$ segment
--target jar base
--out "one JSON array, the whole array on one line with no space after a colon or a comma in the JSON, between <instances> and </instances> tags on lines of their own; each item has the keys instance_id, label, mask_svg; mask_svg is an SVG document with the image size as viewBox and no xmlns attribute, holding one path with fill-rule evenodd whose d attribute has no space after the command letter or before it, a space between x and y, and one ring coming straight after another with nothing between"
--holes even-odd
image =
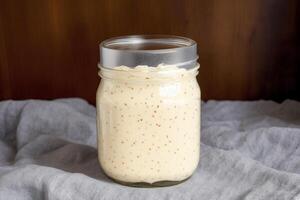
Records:
<instances>
[{"instance_id":1,"label":"jar base","mask_svg":"<svg viewBox=\"0 0 300 200\"><path fill-rule=\"evenodd\" d=\"M165 187L176 185L177 185L184 182L188 180L191 176L183 180L179 181L160 181L152 183L142 182L127 182L118 180L111 177L107 175L106 175L107 177L116 183L126 186L132 187L145 188Z\"/></svg>"}]
</instances>

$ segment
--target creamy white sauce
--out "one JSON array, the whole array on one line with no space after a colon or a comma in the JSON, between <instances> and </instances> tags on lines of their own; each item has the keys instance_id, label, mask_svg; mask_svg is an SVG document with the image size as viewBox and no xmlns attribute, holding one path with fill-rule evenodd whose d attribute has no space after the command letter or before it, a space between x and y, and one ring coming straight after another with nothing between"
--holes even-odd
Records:
<instances>
[{"instance_id":1,"label":"creamy white sauce","mask_svg":"<svg viewBox=\"0 0 300 200\"><path fill-rule=\"evenodd\" d=\"M195 77L197 72L197 68L190 70L180 69L175 66L161 65L157 67L139 66L132 68L124 66L117 67L112 70L107 70L103 69L101 73L103 78L97 92L97 110L98 118L97 123L98 129L99 159L102 167L107 175L119 181L132 182L141 182L152 183L160 181L179 181L188 178L196 168L199 160L200 150L200 89Z\"/></svg>"}]
</instances>

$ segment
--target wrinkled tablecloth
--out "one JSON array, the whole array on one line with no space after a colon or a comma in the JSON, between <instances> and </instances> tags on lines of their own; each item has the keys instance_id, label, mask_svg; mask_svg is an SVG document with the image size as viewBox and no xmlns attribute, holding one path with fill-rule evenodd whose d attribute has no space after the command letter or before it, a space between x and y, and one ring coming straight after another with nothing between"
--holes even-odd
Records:
<instances>
[{"instance_id":1,"label":"wrinkled tablecloth","mask_svg":"<svg viewBox=\"0 0 300 200\"><path fill-rule=\"evenodd\" d=\"M33 200L47 199L51 200L112 199L133 200L138 199L149 200L147 199L182 200L189 199L204 200L300 200L300 102L287 100L280 104L270 101L255 101L251 102L231 101L209 101L202 104L201 157L200 163L195 173L188 181L176 186L160 188L134 188L120 185L113 182L104 175L99 166L97 158L96 109L83 100L74 98L72 99L61 99L50 101L31 100L23 101L0 101L0 200Z\"/></svg>"}]
</instances>

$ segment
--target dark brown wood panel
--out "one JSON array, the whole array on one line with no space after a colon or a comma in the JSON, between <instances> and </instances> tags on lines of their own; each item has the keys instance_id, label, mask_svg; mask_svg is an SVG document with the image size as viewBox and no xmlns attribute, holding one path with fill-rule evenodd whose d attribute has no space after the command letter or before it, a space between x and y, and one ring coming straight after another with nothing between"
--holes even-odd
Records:
<instances>
[{"instance_id":1,"label":"dark brown wood panel","mask_svg":"<svg viewBox=\"0 0 300 200\"><path fill-rule=\"evenodd\" d=\"M300 16L299 3L295 0L187 0L142 1L138 0L52 0L45 1L37 0L20 1L16 0L1 0L0 15L0 99L25 99L32 98L49 99L65 97L82 97L93 103L95 102L95 93L99 80L96 66L99 59L99 52L98 45L100 41L113 36L132 34L169 34L185 36L196 40L199 45L200 62L201 66L199 79L204 99L238 99L242 100L265 99L282 100L287 98L300 99L300 55L299 26Z\"/></svg>"}]
</instances>

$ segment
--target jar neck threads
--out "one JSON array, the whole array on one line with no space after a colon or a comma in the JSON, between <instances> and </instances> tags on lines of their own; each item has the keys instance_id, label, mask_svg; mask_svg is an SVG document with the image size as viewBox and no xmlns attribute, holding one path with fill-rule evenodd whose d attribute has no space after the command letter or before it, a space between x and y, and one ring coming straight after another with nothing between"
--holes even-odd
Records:
<instances>
[{"instance_id":1,"label":"jar neck threads","mask_svg":"<svg viewBox=\"0 0 300 200\"><path fill-rule=\"evenodd\" d=\"M122 66L111 68L106 68L99 65L100 70L98 75L102 78L121 80L129 80L152 81L156 81L161 80L159 81L175 80L189 78L193 78L197 76L200 66L197 62L197 65L190 69L186 69L180 68L174 65L163 65L156 67L142 66L138 66L134 68L126 67L127 66Z\"/></svg>"}]
</instances>

